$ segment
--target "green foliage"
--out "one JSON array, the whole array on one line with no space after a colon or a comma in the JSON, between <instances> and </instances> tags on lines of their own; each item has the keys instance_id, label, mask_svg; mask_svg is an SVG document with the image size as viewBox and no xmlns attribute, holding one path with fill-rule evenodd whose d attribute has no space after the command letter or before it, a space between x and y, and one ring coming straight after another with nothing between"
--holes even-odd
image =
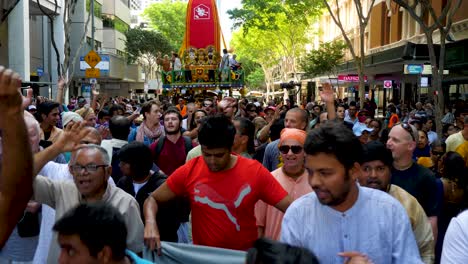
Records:
<instances>
[{"instance_id":1,"label":"green foliage","mask_svg":"<svg viewBox=\"0 0 468 264\"><path fill-rule=\"evenodd\" d=\"M104 15L102 16L103 26L103 27L112 28L124 34L125 34L128 29L130 28L129 25L124 22L124 21L117 17L111 17Z\"/></svg>"},{"instance_id":2,"label":"green foliage","mask_svg":"<svg viewBox=\"0 0 468 264\"><path fill-rule=\"evenodd\" d=\"M169 53L173 48L168 41L161 33L153 31L146 30L139 28L128 29L125 34L126 38L126 52L128 56L128 62L133 63L139 58L144 55L150 55L156 57L158 52L165 54Z\"/></svg>"},{"instance_id":3,"label":"green foliage","mask_svg":"<svg viewBox=\"0 0 468 264\"><path fill-rule=\"evenodd\" d=\"M346 44L342 41L332 41L334 42L321 43L319 49L314 50L307 54L301 62L301 66L304 72L312 77L324 74L333 74L337 67L343 59L345 54Z\"/></svg>"},{"instance_id":4,"label":"green foliage","mask_svg":"<svg viewBox=\"0 0 468 264\"><path fill-rule=\"evenodd\" d=\"M310 26L311 19L315 18L322 13L323 7L323 0L285 0L281 1L275 0L242 0L242 8L238 9L238 8L228 11L231 20L234 20L234 27L236 28L243 27L246 32L253 28L256 28L262 30L278 30L278 18L282 19L281 17L283 14L288 22L293 25L301 25Z\"/></svg>"},{"instance_id":5,"label":"green foliage","mask_svg":"<svg viewBox=\"0 0 468 264\"><path fill-rule=\"evenodd\" d=\"M265 75L260 66L257 66L252 72L246 73L246 82L249 88L250 87L252 89L256 89L265 86Z\"/></svg>"},{"instance_id":6,"label":"green foliage","mask_svg":"<svg viewBox=\"0 0 468 264\"><path fill-rule=\"evenodd\" d=\"M95 0L94 1L94 16L100 18L102 15L102 5ZM91 4L91 0L86 0L86 11L89 12L90 10Z\"/></svg>"},{"instance_id":7,"label":"green foliage","mask_svg":"<svg viewBox=\"0 0 468 264\"><path fill-rule=\"evenodd\" d=\"M170 43L174 48L179 49L182 45L185 31L186 23L186 17L187 3L179 1L164 0L163 2L159 3L154 3L144 10L143 16L149 20L151 27L162 34Z\"/></svg>"}]
</instances>

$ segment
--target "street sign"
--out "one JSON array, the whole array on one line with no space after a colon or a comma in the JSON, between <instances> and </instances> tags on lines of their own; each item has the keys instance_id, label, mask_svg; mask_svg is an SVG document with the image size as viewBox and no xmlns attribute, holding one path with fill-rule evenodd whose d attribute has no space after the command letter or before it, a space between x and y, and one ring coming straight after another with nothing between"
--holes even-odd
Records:
<instances>
[{"instance_id":1,"label":"street sign","mask_svg":"<svg viewBox=\"0 0 468 264\"><path fill-rule=\"evenodd\" d=\"M424 69L424 65L420 64L405 64L404 67L404 74L420 74L422 73Z\"/></svg>"},{"instance_id":2,"label":"street sign","mask_svg":"<svg viewBox=\"0 0 468 264\"><path fill-rule=\"evenodd\" d=\"M102 59L101 60L94 68L98 68L100 69L102 73L108 72L110 69L110 57L109 55L101 54L98 56ZM85 57L81 55L80 60L80 69L81 71L85 71L87 68L91 68L91 66L85 61Z\"/></svg>"},{"instance_id":3,"label":"street sign","mask_svg":"<svg viewBox=\"0 0 468 264\"><path fill-rule=\"evenodd\" d=\"M384 88L387 89L388 89L392 88L393 84L392 80L384 80L383 85Z\"/></svg>"},{"instance_id":4,"label":"street sign","mask_svg":"<svg viewBox=\"0 0 468 264\"><path fill-rule=\"evenodd\" d=\"M94 68L101 60L100 56L93 50L91 50L84 58L84 59L88 64L92 68Z\"/></svg>"},{"instance_id":5,"label":"street sign","mask_svg":"<svg viewBox=\"0 0 468 264\"><path fill-rule=\"evenodd\" d=\"M96 78L100 77L100 70L96 68L88 68L90 69L86 69L85 73L85 77L88 78Z\"/></svg>"},{"instance_id":6,"label":"street sign","mask_svg":"<svg viewBox=\"0 0 468 264\"><path fill-rule=\"evenodd\" d=\"M38 76L41 77L43 76L44 72L43 68L41 66L37 68L36 71Z\"/></svg>"}]
</instances>

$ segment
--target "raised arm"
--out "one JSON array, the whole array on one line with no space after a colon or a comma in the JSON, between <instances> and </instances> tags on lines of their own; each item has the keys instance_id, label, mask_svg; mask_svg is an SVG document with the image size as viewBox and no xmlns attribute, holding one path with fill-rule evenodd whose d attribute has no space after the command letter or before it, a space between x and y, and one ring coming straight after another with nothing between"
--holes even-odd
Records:
<instances>
[{"instance_id":1,"label":"raised arm","mask_svg":"<svg viewBox=\"0 0 468 264\"><path fill-rule=\"evenodd\" d=\"M3 153L0 180L0 249L1 249L15 226L22 216L28 202L32 195L32 155L27 131L22 112L22 98L19 92L20 82L20 76L12 71L0 66L0 129L2 132Z\"/></svg>"},{"instance_id":2,"label":"raised arm","mask_svg":"<svg viewBox=\"0 0 468 264\"><path fill-rule=\"evenodd\" d=\"M66 152L70 152L74 150L80 146L81 140L89 134L91 130L84 130L86 124L83 122L78 122L64 128L57 141L49 147L39 152L34 155L34 175L37 175L41 170L48 162L52 160L61 153Z\"/></svg>"},{"instance_id":3,"label":"raised arm","mask_svg":"<svg viewBox=\"0 0 468 264\"><path fill-rule=\"evenodd\" d=\"M62 76L60 78L57 85L57 96L56 100L60 105L62 107L64 97L64 93L65 81Z\"/></svg>"},{"instance_id":4,"label":"raised arm","mask_svg":"<svg viewBox=\"0 0 468 264\"><path fill-rule=\"evenodd\" d=\"M320 92L321 100L325 102L326 104L326 108L328 115L328 120L335 120L336 116L335 102L334 97L334 92L332 87L330 83L325 83L321 86L323 87L323 91Z\"/></svg>"}]
</instances>

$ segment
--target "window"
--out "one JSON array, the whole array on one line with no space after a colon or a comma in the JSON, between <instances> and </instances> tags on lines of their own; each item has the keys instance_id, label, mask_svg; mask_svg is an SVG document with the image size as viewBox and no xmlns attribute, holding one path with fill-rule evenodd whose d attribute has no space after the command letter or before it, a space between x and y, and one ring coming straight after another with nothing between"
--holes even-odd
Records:
<instances>
[{"instance_id":1,"label":"window","mask_svg":"<svg viewBox=\"0 0 468 264\"><path fill-rule=\"evenodd\" d=\"M103 23L103 27L110 28L112 28L122 33L124 33L129 29L129 25L127 24L119 18L118 17L110 16L104 16L106 15L102 16Z\"/></svg>"}]
</instances>

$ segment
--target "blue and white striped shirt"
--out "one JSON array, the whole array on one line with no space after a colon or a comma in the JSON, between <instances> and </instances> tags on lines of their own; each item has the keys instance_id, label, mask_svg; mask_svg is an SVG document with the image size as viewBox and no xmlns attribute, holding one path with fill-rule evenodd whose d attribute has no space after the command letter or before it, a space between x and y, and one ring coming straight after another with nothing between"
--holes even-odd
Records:
<instances>
[{"instance_id":1,"label":"blue and white striped shirt","mask_svg":"<svg viewBox=\"0 0 468 264\"><path fill-rule=\"evenodd\" d=\"M383 264L392 263L398 264L403 263L409 264L422 263L418 249L406 211L400 203L385 192L359 186L359 192L358 198L353 207L344 212L340 212L320 203L315 193L310 193L298 199L288 208L283 219L281 237L281 241L291 245L303 247L312 251L318 258L321 263L343 263L345 259L336 254L347 251L357 251L366 255L375 263Z\"/></svg>"}]
</instances>

